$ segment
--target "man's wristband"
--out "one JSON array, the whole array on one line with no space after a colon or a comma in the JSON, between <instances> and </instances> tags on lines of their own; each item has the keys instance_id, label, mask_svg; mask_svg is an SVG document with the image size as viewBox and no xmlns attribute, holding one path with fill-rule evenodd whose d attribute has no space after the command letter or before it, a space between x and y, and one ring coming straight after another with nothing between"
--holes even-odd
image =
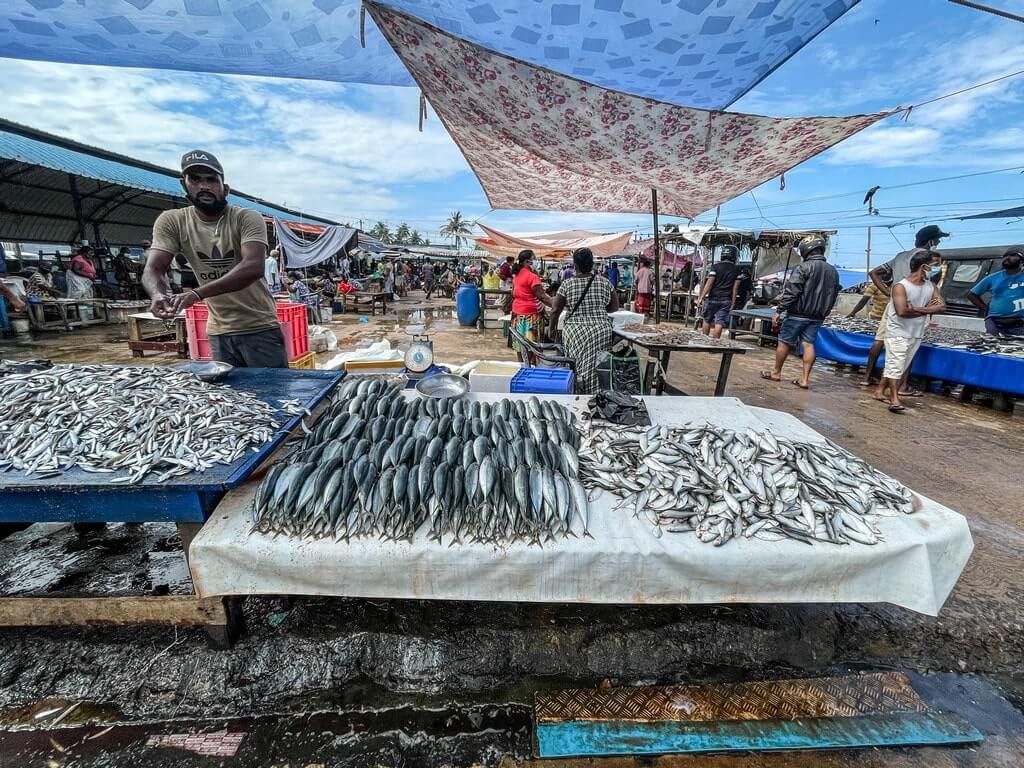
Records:
<instances>
[{"instance_id":1,"label":"man's wristband","mask_svg":"<svg viewBox=\"0 0 1024 768\"><path fill-rule=\"evenodd\" d=\"M204 299L197 289L193 288L189 291L196 296L198 301L203 301Z\"/></svg>"}]
</instances>

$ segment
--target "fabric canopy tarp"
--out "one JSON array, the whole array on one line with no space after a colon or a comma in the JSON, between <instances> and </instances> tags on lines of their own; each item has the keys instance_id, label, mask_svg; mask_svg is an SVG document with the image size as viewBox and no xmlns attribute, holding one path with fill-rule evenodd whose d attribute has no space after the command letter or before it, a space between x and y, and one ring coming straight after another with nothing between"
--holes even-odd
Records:
<instances>
[{"instance_id":1,"label":"fabric canopy tarp","mask_svg":"<svg viewBox=\"0 0 1024 768\"><path fill-rule=\"evenodd\" d=\"M603 0L544 3L515 0L387 0L390 6L412 13L453 34L520 59L588 79L602 86L665 100L714 108L728 106L854 5L858 0L684 0L668 3ZM360 0L26 0L4 0L0 21L0 56L61 62L186 70L411 86L413 80L368 18L365 27L366 48L360 46Z\"/></svg>"},{"instance_id":2,"label":"fabric canopy tarp","mask_svg":"<svg viewBox=\"0 0 1024 768\"><path fill-rule=\"evenodd\" d=\"M274 219L275 234L285 257L286 268L305 268L324 262L345 250L356 239L356 230L338 225L328 227L314 241L306 241L297 236L285 223L278 219Z\"/></svg>"},{"instance_id":3,"label":"fabric canopy tarp","mask_svg":"<svg viewBox=\"0 0 1024 768\"><path fill-rule=\"evenodd\" d=\"M602 258L619 254L633 236L632 232L609 234L603 234L579 230L543 234L527 235L506 234L478 223L486 236L473 238L480 246L496 257L503 258L510 255L514 256L524 249L532 250L537 257L565 254L581 247L587 247L591 249L595 257Z\"/></svg>"},{"instance_id":4,"label":"fabric canopy tarp","mask_svg":"<svg viewBox=\"0 0 1024 768\"><path fill-rule=\"evenodd\" d=\"M1006 218L1024 218L1024 206L1015 207L968 216L959 218L963 221L979 219Z\"/></svg>"},{"instance_id":5,"label":"fabric canopy tarp","mask_svg":"<svg viewBox=\"0 0 1024 768\"><path fill-rule=\"evenodd\" d=\"M892 113L836 117L776 118L708 111L672 105L601 88L508 57L454 37L411 16L369 1L366 6L418 83L475 172L493 208L567 211L650 212L652 187L658 190L661 213L691 218L746 191L800 163Z\"/></svg>"}]
</instances>

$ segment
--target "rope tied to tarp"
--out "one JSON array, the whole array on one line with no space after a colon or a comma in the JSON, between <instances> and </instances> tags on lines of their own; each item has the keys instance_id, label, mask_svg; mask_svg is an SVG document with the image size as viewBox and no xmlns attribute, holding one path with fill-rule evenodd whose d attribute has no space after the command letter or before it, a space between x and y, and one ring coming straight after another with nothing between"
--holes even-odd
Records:
<instances>
[{"instance_id":1,"label":"rope tied to tarp","mask_svg":"<svg viewBox=\"0 0 1024 768\"><path fill-rule=\"evenodd\" d=\"M359 24L360 42L361 48L366 48L365 39L365 25L366 9L365 4L360 3L360 17Z\"/></svg>"}]
</instances>

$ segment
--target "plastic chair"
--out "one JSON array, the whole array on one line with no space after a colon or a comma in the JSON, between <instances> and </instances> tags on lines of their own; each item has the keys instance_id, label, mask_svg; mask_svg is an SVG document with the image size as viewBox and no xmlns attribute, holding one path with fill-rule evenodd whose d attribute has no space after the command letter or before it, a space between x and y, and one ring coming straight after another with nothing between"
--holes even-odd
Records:
<instances>
[{"instance_id":1,"label":"plastic chair","mask_svg":"<svg viewBox=\"0 0 1024 768\"><path fill-rule=\"evenodd\" d=\"M509 333L514 343L518 344L518 354L523 365L527 367L539 367L532 361L537 360L548 365L545 367L568 368L576 373L574 360L566 355L561 345L553 343L539 343L528 340L514 328L510 324Z\"/></svg>"}]
</instances>

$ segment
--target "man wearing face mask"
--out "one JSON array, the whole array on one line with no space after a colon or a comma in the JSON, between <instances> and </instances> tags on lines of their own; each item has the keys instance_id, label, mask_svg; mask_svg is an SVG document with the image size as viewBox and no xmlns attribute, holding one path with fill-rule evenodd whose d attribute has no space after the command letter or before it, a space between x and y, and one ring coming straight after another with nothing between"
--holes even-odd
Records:
<instances>
[{"instance_id":1,"label":"man wearing face mask","mask_svg":"<svg viewBox=\"0 0 1024 768\"><path fill-rule=\"evenodd\" d=\"M254 210L227 204L228 188L220 162L209 151L193 150L181 157L182 184L191 207L161 212L156 221L142 282L152 301L151 312L158 317L168 319L201 300L205 302L210 314L207 327L213 359L242 367L287 367L285 347L275 304L264 278L265 261L267 254L267 232L262 216ZM199 286L174 296L168 278L172 261L176 253L184 254L196 277Z\"/></svg>"},{"instance_id":2,"label":"man wearing face mask","mask_svg":"<svg viewBox=\"0 0 1024 768\"><path fill-rule=\"evenodd\" d=\"M1002 271L990 274L968 291L968 299L986 314L985 321L986 330L989 334L996 335L1024 336L1024 271L1021 266L1024 261L1024 246L1011 246L1004 254L1002 260ZM991 294L987 305L981 297L986 293Z\"/></svg>"}]
</instances>

